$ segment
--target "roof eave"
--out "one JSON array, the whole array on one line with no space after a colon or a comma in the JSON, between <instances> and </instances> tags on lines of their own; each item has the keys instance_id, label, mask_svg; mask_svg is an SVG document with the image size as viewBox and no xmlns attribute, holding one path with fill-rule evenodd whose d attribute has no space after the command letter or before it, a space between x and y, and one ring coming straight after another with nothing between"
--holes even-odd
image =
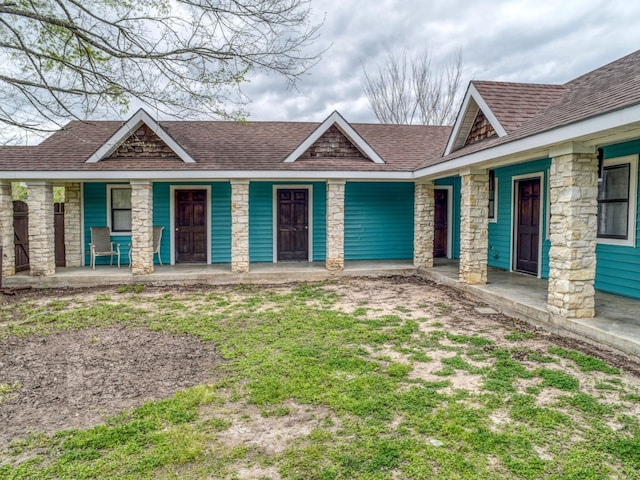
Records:
<instances>
[{"instance_id":1,"label":"roof eave","mask_svg":"<svg viewBox=\"0 0 640 480\"><path fill-rule=\"evenodd\" d=\"M437 164L419 169L415 171L415 178L436 178L453 174L461 168L479 166L485 164L497 164L520 159L533 158L541 158L540 154L548 156L549 150L566 143L573 142L581 142L593 147L607 143L620 142L640 137L640 103L626 108L613 111L574 123L491 147Z\"/></svg>"}]
</instances>

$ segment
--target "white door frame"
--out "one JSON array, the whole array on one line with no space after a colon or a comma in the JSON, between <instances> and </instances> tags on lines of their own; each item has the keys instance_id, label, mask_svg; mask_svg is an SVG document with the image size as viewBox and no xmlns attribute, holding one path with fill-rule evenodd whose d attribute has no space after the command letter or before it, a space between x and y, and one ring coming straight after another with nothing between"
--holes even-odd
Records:
<instances>
[{"instance_id":1,"label":"white door frame","mask_svg":"<svg viewBox=\"0 0 640 480\"><path fill-rule=\"evenodd\" d=\"M518 223L518 203L519 181L538 179L540 183L539 218L539 230L538 259L537 263L538 265L537 278L541 278L542 266L543 227L543 213L545 206L545 195L546 185L544 181L545 172L543 171L526 174L512 176L512 180L511 203L512 207L511 230L511 254L510 271L515 272L517 259L517 234L516 230Z\"/></svg>"},{"instance_id":2,"label":"white door frame","mask_svg":"<svg viewBox=\"0 0 640 480\"><path fill-rule=\"evenodd\" d=\"M170 190L170 265L175 265L175 192L178 190L206 190L207 198L205 204L206 234L207 236L206 240L207 244L206 264L211 264L211 185L170 185L169 192Z\"/></svg>"},{"instance_id":3,"label":"white door frame","mask_svg":"<svg viewBox=\"0 0 640 480\"><path fill-rule=\"evenodd\" d=\"M273 263L277 263L278 242L277 227L278 216L277 207L277 191L280 189L296 189L307 190L308 228L307 232L308 250L308 261L313 262L313 185L309 184L274 184L272 187L272 230L273 244L272 257Z\"/></svg>"}]
</instances>

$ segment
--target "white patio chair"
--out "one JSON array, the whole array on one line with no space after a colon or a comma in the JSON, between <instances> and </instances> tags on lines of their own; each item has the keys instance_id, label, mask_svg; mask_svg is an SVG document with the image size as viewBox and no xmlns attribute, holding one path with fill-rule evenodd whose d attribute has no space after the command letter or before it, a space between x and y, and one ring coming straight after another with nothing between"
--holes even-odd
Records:
<instances>
[{"instance_id":1,"label":"white patio chair","mask_svg":"<svg viewBox=\"0 0 640 480\"><path fill-rule=\"evenodd\" d=\"M110 256L110 266L113 266L113 257L117 255L117 265L120 269L120 246L118 243L111 241L109 227L90 227L91 235L90 251L91 257L91 266L95 271L95 258L101 256Z\"/></svg>"},{"instance_id":2,"label":"white patio chair","mask_svg":"<svg viewBox=\"0 0 640 480\"><path fill-rule=\"evenodd\" d=\"M153 229L153 254L158 254L158 259L161 266L163 265L161 257L161 251L160 251L162 235L165 226L154 226ZM129 265L131 265L131 245L133 244L129 243L129 251L128 255L129 259Z\"/></svg>"}]
</instances>

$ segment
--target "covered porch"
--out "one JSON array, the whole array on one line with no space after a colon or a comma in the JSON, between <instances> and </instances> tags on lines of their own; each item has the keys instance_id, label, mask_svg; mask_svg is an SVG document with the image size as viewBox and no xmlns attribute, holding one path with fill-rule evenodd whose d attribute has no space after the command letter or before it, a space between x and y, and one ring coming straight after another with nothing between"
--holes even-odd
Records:
<instances>
[{"instance_id":1,"label":"covered porch","mask_svg":"<svg viewBox=\"0 0 640 480\"><path fill-rule=\"evenodd\" d=\"M433 268L420 269L420 274L438 283L458 289L503 313L543 328L547 331L583 340L602 348L610 348L632 356L640 361L640 300L611 294L595 290L595 317L587 318L563 318L548 312L548 280L538 278L534 276L491 268L487 269L487 283L472 285L460 282L459 260L435 259Z\"/></svg>"}]
</instances>

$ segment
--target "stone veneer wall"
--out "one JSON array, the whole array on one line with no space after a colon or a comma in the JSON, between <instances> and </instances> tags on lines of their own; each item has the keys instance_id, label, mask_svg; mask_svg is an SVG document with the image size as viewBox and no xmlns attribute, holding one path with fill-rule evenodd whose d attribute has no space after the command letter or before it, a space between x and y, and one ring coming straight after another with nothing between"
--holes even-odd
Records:
<instances>
[{"instance_id":1,"label":"stone veneer wall","mask_svg":"<svg viewBox=\"0 0 640 480\"><path fill-rule=\"evenodd\" d=\"M429 268L433 267L434 218L435 213L434 186L433 182L420 182L415 184L414 211L414 266L421 268Z\"/></svg>"},{"instance_id":2,"label":"stone veneer wall","mask_svg":"<svg viewBox=\"0 0 640 480\"><path fill-rule=\"evenodd\" d=\"M81 225L81 208L80 195L81 189L79 183L65 183L64 224L65 252L65 261L67 267L78 267L82 265Z\"/></svg>"},{"instance_id":3,"label":"stone veneer wall","mask_svg":"<svg viewBox=\"0 0 640 480\"><path fill-rule=\"evenodd\" d=\"M29 242L29 253L30 275L35 276L50 276L55 274L55 247L54 224L53 193L53 188L50 182L32 182L27 184L29 213L28 218Z\"/></svg>"},{"instance_id":4,"label":"stone veneer wall","mask_svg":"<svg viewBox=\"0 0 640 480\"><path fill-rule=\"evenodd\" d=\"M245 273L249 271L249 181L231 181L231 200L232 234L231 269L233 273Z\"/></svg>"},{"instance_id":5,"label":"stone veneer wall","mask_svg":"<svg viewBox=\"0 0 640 480\"><path fill-rule=\"evenodd\" d=\"M0 183L0 226L1 244L3 249L2 268L1 276L11 276L15 274L15 254L14 239L13 216L13 206L12 199L11 182L2 180Z\"/></svg>"},{"instance_id":6,"label":"stone veneer wall","mask_svg":"<svg viewBox=\"0 0 640 480\"><path fill-rule=\"evenodd\" d=\"M344 270L344 223L345 181L335 181L329 180L327 183L327 204L326 208L327 212L327 228L326 239L327 243L326 262L326 269L332 271Z\"/></svg>"},{"instance_id":7,"label":"stone veneer wall","mask_svg":"<svg viewBox=\"0 0 640 480\"><path fill-rule=\"evenodd\" d=\"M488 213L489 191L489 176L487 170L470 170L461 173L462 186L461 191L461 217L460 266L459 277L461 282L467 284L483 284L487 283L488 241Z\"/></svg>"},{"instance_id":8,"label":"stone veneer wall","mask_svg":"<svg viewBox=\"0 0 640 480\"><path fill-rule=\"evenodd\" d=\"M598 164L597 155L590 153L570 153L552 158L550 173L550 198L551 210L550 233L551 247L549 256L550 264L548 292L548 309L552 315L568 318L589 318L595 316L595 292L594 287L596 260L597 218L597 172Z\"/></svg>"},{"instance_id":9,"label":"stone veneer wall","mask_svg":"<svg viewBox=\"0 0 640 480\"><path fill-rule=\"evenodd\" d=\"M131 202L132 210L131 214L132 218L131 223L131 267L133 275L141 275L153 273L154 269L153 260L153 187L152 182L148 181L131 181Z\"/></svg>"}]
</instances>

